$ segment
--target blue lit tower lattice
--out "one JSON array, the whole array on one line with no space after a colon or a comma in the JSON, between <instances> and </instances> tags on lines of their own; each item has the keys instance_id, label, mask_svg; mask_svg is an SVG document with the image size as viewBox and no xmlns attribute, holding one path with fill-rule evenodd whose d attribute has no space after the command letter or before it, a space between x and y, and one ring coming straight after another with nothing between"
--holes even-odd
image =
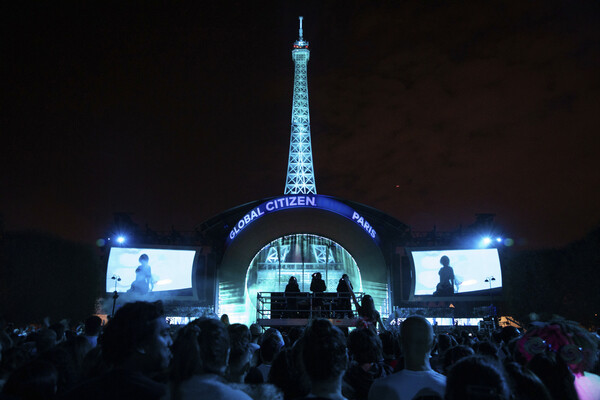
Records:
<instances>
[{"instance_id":1,"label":"blue lit tower lattice","mask_svg":"<svg viewBox=\"0 0 600 400\"><path fill-rule=\"evenodd\" d=\"M310 56L309 43L303 39L302 21L304 17L299 17L299 38L293 45L292 56L295 66L293 99L291 125L291 135L286 184L284 194L303 194L316 193L316 187L314 175L310 131L310 122L308 96L307 73L307 64Z\"/></svg>"}]
</instances>

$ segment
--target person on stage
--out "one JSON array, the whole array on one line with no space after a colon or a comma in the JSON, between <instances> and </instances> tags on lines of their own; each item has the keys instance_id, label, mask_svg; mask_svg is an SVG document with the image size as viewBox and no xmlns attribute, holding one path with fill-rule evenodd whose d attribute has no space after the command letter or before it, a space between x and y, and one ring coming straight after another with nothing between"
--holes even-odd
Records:
<instances>
[{"instance_id":1,"label":"person on stage","mask_svg":"<svg viewBox=\"0 0 600 400\"><path fill-rule=\"evenodd\" d=\"M298 315L298 311L297 298L296 293L300 293L300 289L297 280L294 276L291 276L285 289L287 314L288 318L294 317Z\"/></svg>"},{"instance_id":2,"label":"person on stage","mask_svg":"<svg viewBox=\"0 0 600 400\"><path fill-rule=\"evenodd\" d=\"M315 272L317 273L313 273L312 278L310 289L313 293L314 296L313 301L313 310L317 310L319 313L323 305L323 301L322 297L319 297L318 293L324 293L327 289L326 284L322 278L322 274L319 272Z\"/></svg>"},{"instance_id":3,"label":"person on stage","mask_svg":"<svg viewBox=\"0 0 600 400\"><path fill-rule=\"evenodd\" d=\"M435 296L452 296L455 292L453 287L458 286L456 281L453 269L450 265L450 261L448 256L443 255L440 260L441 267L438 273L441 281L437 284L436 291L432 294Z\"/></svg>"},{"instance_id":4,"label":"person on stage","mask_svg":"<svg viewBox=\"0 0 600 400\"><path fill-rule=\"evenodd\" d=\"M326 291L327 289L326 284L322 278L322 274L319 272L317 272L312 275L312 279L310 289L313 293L322 293Z\"/></svg>"},{"instance_id":5,"label":"person on stage","mask_svg":"<svg viewBox=\"0 0 600 400\"><path fill-rule=\"evenodd\" d=\"M352 310L351 303L351 296L353 296L353 287L351 282L347 274L343 274L337 286L336 290L339 295L337 304L337 308L343 317L347 315L350 319L354 317Z\"/></svg>"},{"instance_id":6,"label":"person on stage","mask_svg":"<svg viewBox=\"0 0 600 400\"><path fill-rule=\"evenodd\" d=\"M288 284L287 284L285 289L285 293L300 293L299 285L298 284L297 279L293 276L292 275L289 279Z\"/></svg>"},{"instance_id":7,"label":"person on stage","mask_svg":"<svg viewBox=\"0 0 600 400\"><path fill-rule=\"evenodd\" d=\"M149 258L147 254L142 254L139 258L140 265L135 270L136 274L136 278L128 292L139 294L146 294L153 290L154 282L152 276L151 268L149 264Z\"/></svg>"}]
</instances>

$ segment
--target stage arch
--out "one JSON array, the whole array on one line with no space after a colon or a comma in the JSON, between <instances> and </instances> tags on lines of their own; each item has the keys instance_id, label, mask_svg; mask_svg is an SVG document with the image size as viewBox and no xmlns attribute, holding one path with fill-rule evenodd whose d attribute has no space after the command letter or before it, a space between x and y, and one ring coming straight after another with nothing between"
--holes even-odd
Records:
<instances>
[{"instance_id":1,"label":"stage arch","mask_svg":"<svg viewBox=\"0 0 600 400\"><path fill-rule=\"evenodd\" d=\"M350 218L333 211L316 207L285 208L276 212L268 213L254 220L237 233L224 252L223 258L218 270L217 310L220 314L227 313L232 322L252 323L256 316L256 308L247 287L247 272L254 258L265 246L282 237L299 234L310 235L329 239L345 249L355 262L360 273L363 291L372 295L378 308L384 313L389 312L388 277L389 273L384 256L376 241L368 231ZM327 291L335 291L335 287L330 287Z\"/></svg>"}]
</instances>

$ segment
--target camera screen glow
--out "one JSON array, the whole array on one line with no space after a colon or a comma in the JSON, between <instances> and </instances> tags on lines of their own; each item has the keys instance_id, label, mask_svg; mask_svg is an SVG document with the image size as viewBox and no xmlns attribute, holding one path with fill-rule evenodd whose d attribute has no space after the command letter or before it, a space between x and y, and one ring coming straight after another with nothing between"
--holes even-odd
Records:
<instances>
[{"instance_id":1,"label":"camera screen glow","mask_svg":"<svg viewBox=\"0 0 600 400\"><path fill-rule=\"evenodd\" d=\"M111 292L115 291L115 282L117 292L127 292L142 295L151 292L162 292L174 290L187 289L192 287L192 271L196 250L137 248L130 248L112 247L110 251L107 268L106 291Z\"/></svg>"},{"instance_id":2,"label":"camera screen glow","mask_svg":"<svg viewBox=\"0 0 600 400\"><path fill-rule=\"evenodd\" d=\"M415 271L415 288L414 295L450 296L462 293L473 292L479 292L484 295L488 290L502 288L502 279L500 262L497 248L487 249L445 250L410 251Z\"/></svg>"}]
</instances>

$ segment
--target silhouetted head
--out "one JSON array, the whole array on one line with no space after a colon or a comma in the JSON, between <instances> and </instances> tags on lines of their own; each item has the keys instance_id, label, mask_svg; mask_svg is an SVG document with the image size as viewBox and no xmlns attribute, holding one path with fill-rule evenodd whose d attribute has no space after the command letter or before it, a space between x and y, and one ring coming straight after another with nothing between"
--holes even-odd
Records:
<instances>
[{"instance_id":1,"label":"silhouetted head","mask_svg":"<svg viewBox=\"0 0 600 400\"><path fill-rule=\"evenodd\" d=\"M494 361L486 357L474 355L465 358L459 361L448 371L446 385L445 400L477 400L481 399L500 400L507 400L511 398L511 393L501 365Z\"/></svg>"},{"instance_id":2,"label":"silhouetted head","mask_svg":"<svg viewBox=\"0 0 600 400\"><path fill-rule=\"evenodd\" d=\"M474 355L474 350L468 346L462 345L457 345L450 348L445 352L444 357L444 361L443 363L445 373L458 361L469 356Z\"/></svg>"},{"instance_id":3,"label":"silhouetted head","mask_svg":"<svg viewBox=\"0 0 600 400\"><path fill-rule=\"evenodd\" d=\"M369 295L364 295L361 302L361 306L364 308L369 309L375 309L374 301L372 297Z\"/></svg>"},{"instance_id":4,"label":"silhouetted head","mask_svg":"<svg viewBox=\"0 0 600 400\"><path fill-rule=\"evenodd\" d=\"M271 363L277 354L284 346L284 341L279 331L275 330L272 333L268 330L265 334L260 344L260 354L263 362L267 363Z\"/></svg>"},{"instance_id":5,"label":"silhouetted head","mask_svg":"<svg viewBox=\"0 0 600 400\"><path fill-rule=\"evenodd\" d=\"M440 262L443 266L448 266L450 263L449 257L448 257L444 255L444 256L441 257Z\"/></svg>"},{"instance_id":6,"label":"silhouetted head","mask_svg":"<svg viewBox=\"0 0 600 400\"><path fill-rule=\"evenodd\" d=\"M35 341L38 354L41 354L53 348L57 345L57 335L55 331L49 328L45 328L39 330L35 335Z\"/></svg>"},{"instance_id":7,"label":"silhouetted head","mask_svg":"<svg viewBox=\"0 0 600 400\"><path fill-rule=\"evenodd\" d=\"M151 303L139 301L139 302L128 303L121 307L107 324L99 340L103 356L108 364L119 365L131 357L135 357L142 361L148 372L157 372L168 367L171 356L170 347L172 343L169 327L164 317L163 305L161 301Z\"/></svg>"},{"instance_id":8,"label":"silhouetted head","mask_svg":"<svg viewBox=\"0 0 600 400\"><path fill-rule=\"evenodd\" d=\"M288 283L291 284L297 284L297 279L293 276L292 275L289 279Z\"/></svg>"},{"instance_id":9,"label":"silhouetted head","mask_svg":"<svg viewBox=\"0 0 600 400\"><path fill-rule=\"evenodd\" d=\"M313 274L312 277L314 279L320 279L318 280L322 279L322 274L319 272L317 272Z\"/></svg>"},{"instance_id":10,"label":"silhouetted head","mask_svg":"<svg viewBox=\"0 0 600 400\"><path fill-rule=\"evenodd\" d=\"M428 320L421 316L409 316L401 325L400 331L402 348L405 357L411 357L420 358L427 354L429 354L434 344L434 338L433 329Z\"/></svg>"},{"instance_id":11,"label":"silhouetted head","mask_svg":"<svg viewBox=\"0 0 600 400\"><path fill-rule=\"evenodd\" d=\"M394 332L390 330L387 330L380 333L379 337L381 341L383 354L385 356L391 357L398 358L400 354L400 346L399 339L398 335Z\"/></svg>"},{"instance_id":12,"label":"silhouetted head","mask_svg":"<svg viewBox=\"0 0 600 400\"><path fill-rule=\"evenodd\" d=\"M438 348L441 353L445 352L447 350L451 347L452 343L450 336L446 333L441 333L443 334L439 334L437 338L438 342Z\"/></svg>"},{"instance_id":13,"label":"silhouetted head","mask_svg":"<svg viewBox=\"0 0 600 400\"><path fill-rule=\"evenodd\" d=\"M143 264L147 264L149 262L149 258L147 254L142 254L139 258L139 262Z\"/></svg>"},{"instance_id":14,"label":"silhouetted head","mask_svg":"<svg viewBox=\"0 0 600 400\"><path fill-rule=\"evenodd\" d=\"M355 329L349 334L347 342L348 349L353 359L359 364L374 363L383 359L382 344L381 340L373 330L367 329Z\"/></svg>"},{"instance_id":15,"label":"silhouetted head","mask_svg":"<svg viewBox=\"0 0 600 400\"><path fill-rule=\"evenodd\" d=\"M538 377L530 370L515 362L505 363L505 370L509 379L513 393L515 394L515 400L552 400L553 397L550 394L547 388Z\"/></svg>"},{"instance_id":16,"label":"silhouetted head","mask_svg":"<svg viewBox=\"0 0 600 400\"><path fill-rule=\"evenodd\" d=\"M484 356L490 357L498 361L499 359L498 353L498 349L496 345L488 341L482 341L475 344L474 349L476 353Z\"/></svg>"},{"instance_id":17,"label":"silhouetted head","mask_svg":"<svg viewBox=\"0 0 600 400\"><path fill-rule=\"evenodd\" d=\"M331 381L339 378L345 372L348 362L348 358L346 348L346 339L343 333L328 320L324 319L314 319L307 327L301 340L302 352L302 358L305 371L312 382Z\"/></svg>"},{"instance_id":18,"label":"silhouetted head","mask_svg":"<svg viewBox=\"0 0 600 400\"><path fill-rule=\"evenodd\" d=\"M228 325L230 324L229 318L228 314L223 314L220 319L223 324Z\"/></svg>"},{"instance_id":19,"label":"silhouetted head","mask_svg":"<svg viewBox=\"0 0 600 400\"><path fill-rule=\"evenodd\" d=\"M226 369L230 344L228 330L220 320L216 319L203 317L190 323L180 331L173 345L173 361L171 371L171 377L173 381L178 382L185 381L195 374L214 373L212 374L223 375Z\"/></svg>"},{"instance_id":20,"label":"silhouetted head","mask_svg":"<svg viewBox=\"0 0 600 400\"><path fill-rule=\"evenodd\" d=\"M301 346L295 346L292 348L287 348L278 353L273 362L269 372L268 381L278 387L284 394L284 399L290 399L303 398L309 394L311 388L309 379L301 366L301 358L299 355Z\"/></svg>"},{"instance_id":21,"label":"silhouetted head","mask_svg":"<svg viewBox=\"0 0 600 400\"><path fill-rule=\"evenodd\" d=\"M230 339L230 349L228 365L229 365L229 380L243 380L243 378L249 369L252 359L252 351L249 344L250 344L252 338L249 329L246 325L235 323L227 327L228 332Z\"/></svg>"},{"instance_id":22,"label":"silhouetted head","mask_svg":"<svg viewBox=\"0 0 600 400\"><path fill-rule=\"evenodd\" d=\"M85 320L84 325L84 334L87 336L96 336L99 334L102 322L102 319L96 315L92 315Z\"/></svg>"},{"instance_id":23,"label":"silhouetted head","mask_svg":"<svg viewBox=\"0 0 600 400\"><path fill-rule=\"evenodd\" d=\"M578 398L575 387L575 376L570 370L568 365L559 354L550 351L537 354L528 362L527 366L544 384L556 399L571 400L577 400Z\"/></svg>"}]
</instances>

